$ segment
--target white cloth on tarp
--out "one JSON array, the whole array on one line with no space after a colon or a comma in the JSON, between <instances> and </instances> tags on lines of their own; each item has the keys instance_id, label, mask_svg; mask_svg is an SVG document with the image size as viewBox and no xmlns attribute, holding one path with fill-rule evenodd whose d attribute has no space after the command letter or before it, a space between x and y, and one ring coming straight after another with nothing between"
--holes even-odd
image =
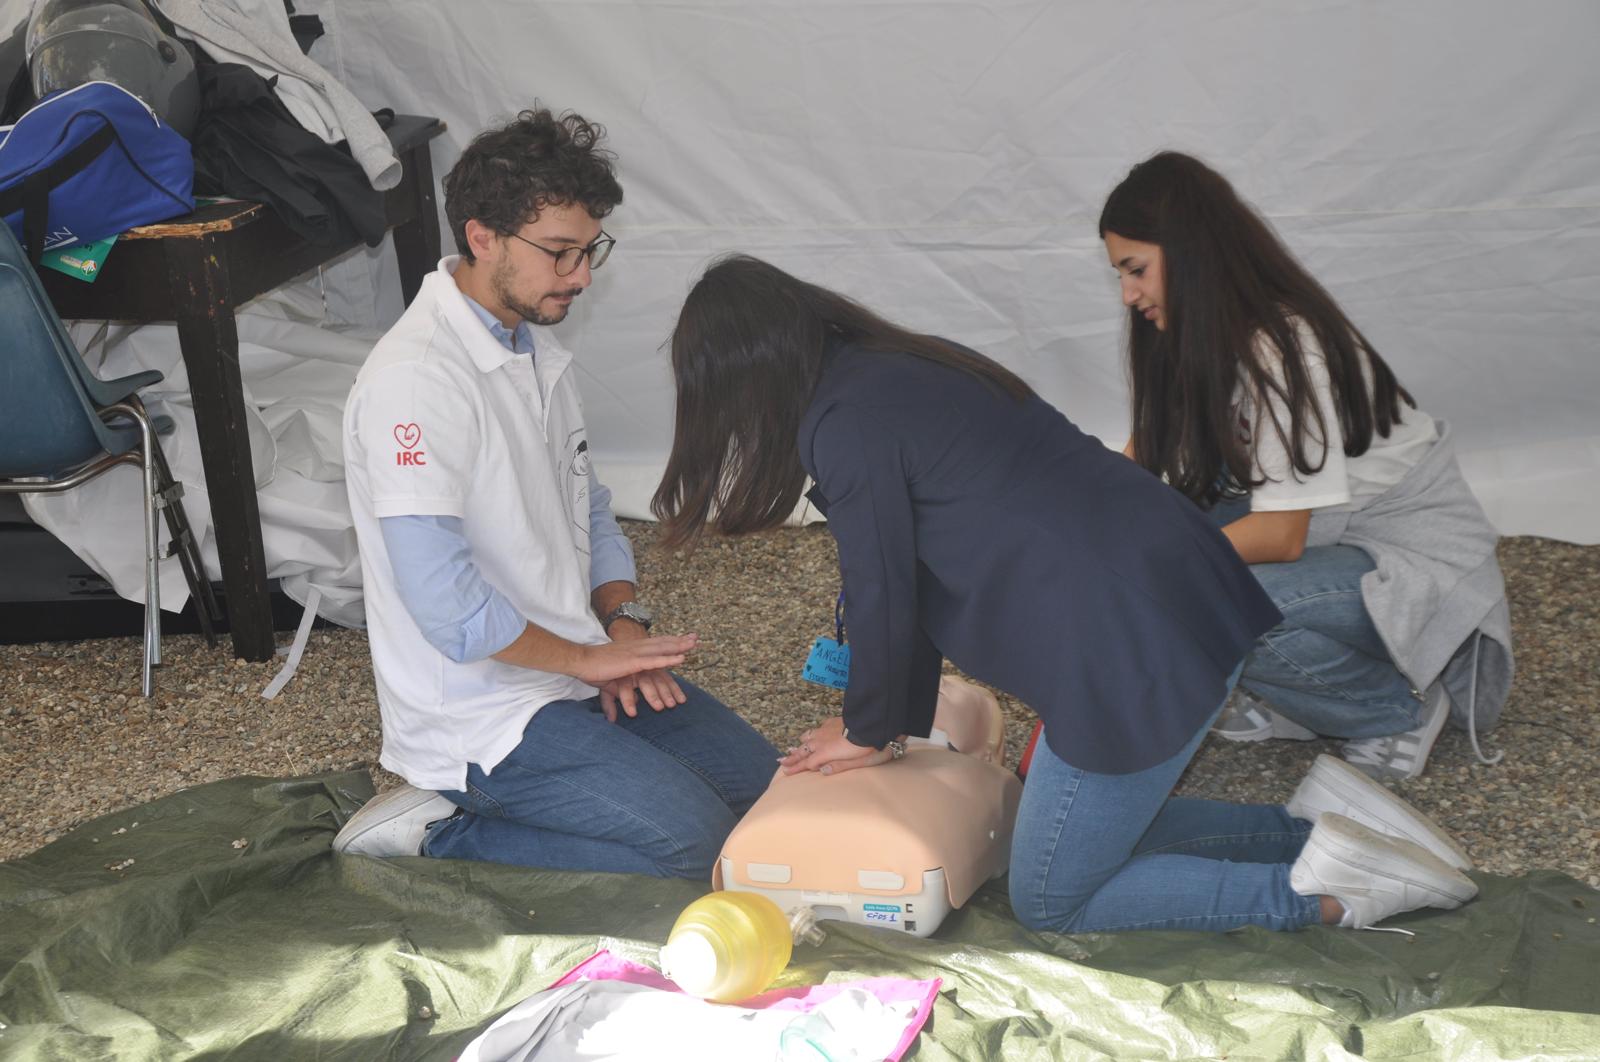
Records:
<instances>
[{"instance_id":1,"label":"white cloth on tarp","mask_svg":"<svg viewBox=\"0 0 1600 1062\"><path fill-rule=\"evenodd\" d=\"M238 311L239 357L267 572L289 596L303 604L313 585L321 591L320 615L346 626L363 625L360 563L345 490L340 428L345 400L357 372L378 337L377 331L323 325L322 299L312 283L282 288ZM171 416L177 427L160 441L176 480L184 484L184 507L212 580L221 577L187 375L173 324L113 325L97 340L98 323L77 321L70 328L92 371L105 380L155 368L165 379L139 392L151 413ZM65 494L23 496L30 518L66 544L126 599L144 601L141 475L136 466L124 465ZM189 593L176 557L160 562L160 598L165 610L181 610Z\"/></svg>"},{"instance_id":2,"label":"white cloth on tarp","mask_svg":"<svg viewBox=\"0 0 1600 1062\"><path fill-rule=\"evenodd\" d=\"M861 989L847 989L810 1013L784 1009L754 1009L710 1003L678 992L615 980L580 980L532 995L503 1016L464 1049L458 1062L569 1062L634 1059L656 1062L728 1062L796 1058L880 1059L890 1057L916 1011L916 1004L907 1001L885 1004ZM780 1055L785 1029L797 1024L817 1025L817 1014L833 1019L819 1027L846 1031L829 1041L829 1055L802 1045Z\"/></svg>"}]
</instances>

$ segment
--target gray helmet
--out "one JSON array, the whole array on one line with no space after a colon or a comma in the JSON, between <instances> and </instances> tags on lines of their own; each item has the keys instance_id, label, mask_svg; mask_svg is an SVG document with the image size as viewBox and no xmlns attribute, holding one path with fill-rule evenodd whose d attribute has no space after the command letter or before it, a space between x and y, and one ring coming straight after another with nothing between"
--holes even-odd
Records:
<instances>
[{"instance_id":1,"label":"gray helmet","mask_svg":"<svg viewBox=\"0 0 1600 1062\"><path fill-rule=\"evenodd\" d=\"M199 113L199 89L192 56L183 44L166 33L141 0L34 0L24 45L33 87L38 97L93 81L110 81L139 97L170 127L189 139Z\"/></svg>"}]
</instances>

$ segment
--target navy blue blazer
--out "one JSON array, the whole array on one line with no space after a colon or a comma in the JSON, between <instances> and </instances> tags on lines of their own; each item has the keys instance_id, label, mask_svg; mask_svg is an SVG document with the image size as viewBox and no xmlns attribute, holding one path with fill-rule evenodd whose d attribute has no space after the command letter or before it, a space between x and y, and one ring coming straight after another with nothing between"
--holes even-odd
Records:
<instances>
[{"instance_id":1,"label":"navy blue blazer","mask_svg":"<svg viewBox=\"0 0 1600 1062\"><path fill-rule=\"evenodd\" d=\"M1173 756L1210 718L1224 697L1226 680L1258 636L1282 618L1227 539L1192 502L1073 424L1041 398L1020 402L973 375L908 354L872 352L842 345L831 349L798 435L800 460L817 485L810 494L838 543L848 641L853 647L843 718L853 741L878 746L902 733L925 735L931 727L942 659L1022 700L1041 716L1050 750L1072 766L1100 773L1127 773L1151 767Z\"/></svg>"}]
</instances>

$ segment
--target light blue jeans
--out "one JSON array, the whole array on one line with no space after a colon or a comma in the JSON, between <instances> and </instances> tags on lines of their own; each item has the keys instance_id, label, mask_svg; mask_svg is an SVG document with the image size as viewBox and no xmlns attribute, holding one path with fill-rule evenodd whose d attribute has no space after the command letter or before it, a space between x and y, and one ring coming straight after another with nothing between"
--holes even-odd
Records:
<instances>
[{"instance_id":1,"label":"light blue jeans","mask_svg":"<svg viewBox=\"0 0 1600 1062\"><path fill-rule=\"evenodd\" d=\"M1311 824L1291 817L1281 805L1244 805L1169 795L1209 729L1209 720L1177 754L1158 766L1125 775L1097 774L1069 766L1050 750L1041 735L1027 776L1013 840L1009 878L1010 899L1016 917L1028 928L1064 932L1091 932L1145 929L1228 930L1248 924L1286 931L1321 921L1319 899L1292 891L1288 873L1310 831Z\"/></svg>"},{"instance_id":2,"label":"light blue jeans","mask_svg":"<svg viewBox=\"0 0 1600 1062\"><path fill-rule=\"evenodd\" d=\"M1250 569L1284 617L1282 622L1262 636L1246 658L1240 684L1284 716L1319 734L1339 738L1371 738L1404 732L1418 727L1421 701L1386 650L1361 597L1361 578L1376 566L1366 552L1354 546L1307 547L1299 561L1250 565ZM1248 501L1233 501L1211 510L1220 526L1248 513Z\"/></svg>"},{"instance_id":3,"label":"light blue jeans","mask_svg":"<svg viewBox=\"0 0 1600 1062\"><path fill-rule=\"evenodd\" d=\"M556 701L541 708L528 723L519 746L489 773L470 764L466 791L443 793L463 811L431 827L422 849L427 856L489 861L553 869L622 872L708 881L723 842L738 820L763 793L776 771L777 750L742 718L704 691L675 675L688 700L682 705L657 713L641 700L638 716L608 723L596 699Z\"/></svg>"}]
</instances>

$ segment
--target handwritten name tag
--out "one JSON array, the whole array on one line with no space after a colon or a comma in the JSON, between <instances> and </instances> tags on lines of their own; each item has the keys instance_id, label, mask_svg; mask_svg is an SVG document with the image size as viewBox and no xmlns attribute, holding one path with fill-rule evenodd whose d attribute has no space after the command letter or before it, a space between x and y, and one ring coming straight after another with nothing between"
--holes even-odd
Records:
<instances>
[{"instance_id":1,"label":"handwritten name tag","mask_svg":"<svg viewBox=\"0 0 1600 1062\"><path fill-rule=\"evenodd\" d=\"M840 644L834 639L821 635L814 643L802 672L802 678L807 681L841 690L848 686L850 662L850 646Z\"/></svg>"}]
</instances>

